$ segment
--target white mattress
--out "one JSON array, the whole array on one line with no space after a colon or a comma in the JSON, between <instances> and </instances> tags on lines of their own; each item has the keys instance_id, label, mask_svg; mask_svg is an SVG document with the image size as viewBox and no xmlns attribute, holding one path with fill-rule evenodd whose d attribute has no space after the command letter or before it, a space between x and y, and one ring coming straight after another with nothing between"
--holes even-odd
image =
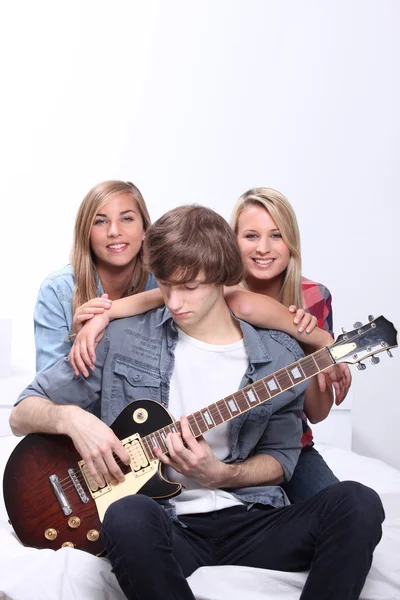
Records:
<instances>
[{"instance_id":1,"label":"white mattress","mask_svg":"<svg viewBox=\"0 0 400 600\"><path fill-rule=\"evenodd\" d=\"M0 506L0 600L125 600L107 561L74 549L48 550L38 550L22 547L12 533L12 529L8 524L3 502ZM387 514L383 527L383 538L375 552L373 564L361 597L362 600L400 600L400 472L380 461L361 456L349 451L328 446L320 446L319 449L328 463L340 479L353 479L373 487L381 496ZM307 574L270 571L244 567L227 566L200 568L188 579L197 600L298 600ZM0 473L1 477L6 460L15 444L15 437L0 438Z\"/></svg>"}]
</instances>

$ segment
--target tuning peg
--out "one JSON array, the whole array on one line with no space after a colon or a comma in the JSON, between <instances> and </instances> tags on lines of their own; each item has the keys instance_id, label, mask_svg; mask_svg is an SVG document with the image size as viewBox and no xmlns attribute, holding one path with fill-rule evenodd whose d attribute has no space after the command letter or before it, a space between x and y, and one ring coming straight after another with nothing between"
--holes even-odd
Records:
<instances>
[{"instance_id":1,"label":"tuning peg","mask_svg":"<svg viewBox=\"0 0 400 600\"><path fill-rule=\"evenodd\" d=\"M345 329L343 327L341 328L344 335L345 334L347 333Z\"/></svg>"},{"instance_id":2,"label":"tuning peg","mask_svg":"<svg viewBox=\"0 0 400 600\"><path fill-rule=\"evenodd\" d=\"M358 329L358 328L362 327L362 323L358 321L353 324L354 329Z\"/></svg>"},{"instance_id":3,"label":"tuning peg","mask_svg":"<svg viewBox=\"0 0 400 600\"><path fill-rule=\"evenodd\" d=\"M370 359L371 364L378 364L380 361L379 357L375 356L372 356Z\"/></svg>"},{"instance_id":4,"label":"tuning peg","mask_svg":"<svg viewBox=\"0 0 400 600\"><path fill-rule=\"evenodd\" d=\"M368 315L368 318L369 322L373 321L374 319L374 315Z\"/></svg>"},{"instance_id":5,"label":"tuning peg","mask_svg":"<svg viewBox=\"0 0 400 600\"><path fill-rule=\"evenodd\" d=\"M361 371L366 369L366 365L363 363L359 362L357 365L357 369L359 369Z\"/></svg>"},{"instance_id":6,"label":"tuning peg","mask_svg":"<svg viewBox=\"0 0 400 600\"><path fill-rule=\"evenodd\" d=\"M387 353L390 358L394 357L393 356L390 350L387 350Z\"/></svg>"}]
</instances>

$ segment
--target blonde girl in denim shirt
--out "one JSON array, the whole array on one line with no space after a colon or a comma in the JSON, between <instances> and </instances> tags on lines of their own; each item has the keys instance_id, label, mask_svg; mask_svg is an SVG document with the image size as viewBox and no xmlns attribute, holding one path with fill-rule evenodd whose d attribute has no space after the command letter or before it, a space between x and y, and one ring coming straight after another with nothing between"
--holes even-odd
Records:
<instances>
[{"instance_id":1,"label":"blonde girl in denim shirt","mask_svg":"<svg viewBox=\"0 0 400 600\"><path fill-rule=\"evenodd\" d=\"M34 322L36 353L36 368L38 372L48 368L67 355L71 348L71 335L80 327L82 322L92 317L101 307L111 305L110 301L158 287L154 278L143 266L142 245L145 233L151 223L146 204L138 188L130 182L113 180L100 183L91 189L82 202L77 213L70 264L47 277L41 284L34 313Z\"/></svg>"}]
</instances>

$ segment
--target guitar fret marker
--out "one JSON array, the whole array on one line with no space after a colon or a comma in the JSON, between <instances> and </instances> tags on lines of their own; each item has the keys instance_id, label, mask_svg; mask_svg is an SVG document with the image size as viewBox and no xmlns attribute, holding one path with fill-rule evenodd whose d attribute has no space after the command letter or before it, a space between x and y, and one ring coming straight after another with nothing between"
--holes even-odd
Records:
<instances>
[{"instance_id":1,"label":"guitar fret marker","mask_svg":"<svg viewBox=\"0 0 400 600\"><path fill-rule=\"evenodd\" d=\"M270 390L273 391L277 390L278 388L277 384L276 383L275 379L271 379L267 381L267 384Z\"/></svg>"},{"instance_id":2,"label":"guitar fret marker","mask_svg":"<svg viewBox=\"0 0 400 600\"><path fill-rule=\"evenodd\" d=\"M290 371L294 379L302 378L302 375L298 367L296 367Z\"/></svg>"},{"instance_id":3,"label":"guitar fret marker","mask_svg":"<svg viewBox=\"0 0 400 600\"><path fill-rule=\"evenodd\" d=\"M251 403L253 403L257 402L257 399L252 389L250 389L246 391L246 393Z\"/></svg>"},{"instance_id":4,"label":"guitar fret marker","mask_svg":"<svg viewBox=\"0 0 400 600\"><path fill-rule=\"evenodd\" d=\"M207 424L207 425L212 426L214 425L214 423L208 411L205 411L202 413L205 420Z\"/></svg>"},{"instance_id":5,"label":"guitar fret marker","mask_svg":"<svg viewBox=\"0 0 400 600\"><path fill-rule=\"evenodd\" d=\"M231 411L232 412L236 412L238 409L236 404L233 399L231 399L228 401L228 405Z\"/></svg>"}]
</instances>

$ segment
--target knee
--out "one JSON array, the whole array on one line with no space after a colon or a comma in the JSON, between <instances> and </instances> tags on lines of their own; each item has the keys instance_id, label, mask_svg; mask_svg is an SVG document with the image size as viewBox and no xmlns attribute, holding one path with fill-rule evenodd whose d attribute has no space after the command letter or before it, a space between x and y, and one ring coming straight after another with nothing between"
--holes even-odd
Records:
<instances>
[{"instance_id":1,"label":"knee","mask_svg":"<svg viewBox=\"0 0 400 600\"><path fill-rule=\"evenodd\" d=\"M385 517L383 506L380 498L376 491L358 482L352 481L345 481L336 485L340 491L341 501L352 511L352 520L355 526L368 527L380 527Z\"/></svg>"},{"instance_id":2,"label":"knee","mask_svg":"<svg viewBox=\"0 0 400 600\"><path fill-rule=\"evenodd\" d=\"M148 534L146 529L160 523L162 516L163 509L152 499L143 495L130 495L113 503L107 508L102 525L102 532L109 540L116 540L120 539L131 534L136 536Z\"/></svg>"}]
</instances>

